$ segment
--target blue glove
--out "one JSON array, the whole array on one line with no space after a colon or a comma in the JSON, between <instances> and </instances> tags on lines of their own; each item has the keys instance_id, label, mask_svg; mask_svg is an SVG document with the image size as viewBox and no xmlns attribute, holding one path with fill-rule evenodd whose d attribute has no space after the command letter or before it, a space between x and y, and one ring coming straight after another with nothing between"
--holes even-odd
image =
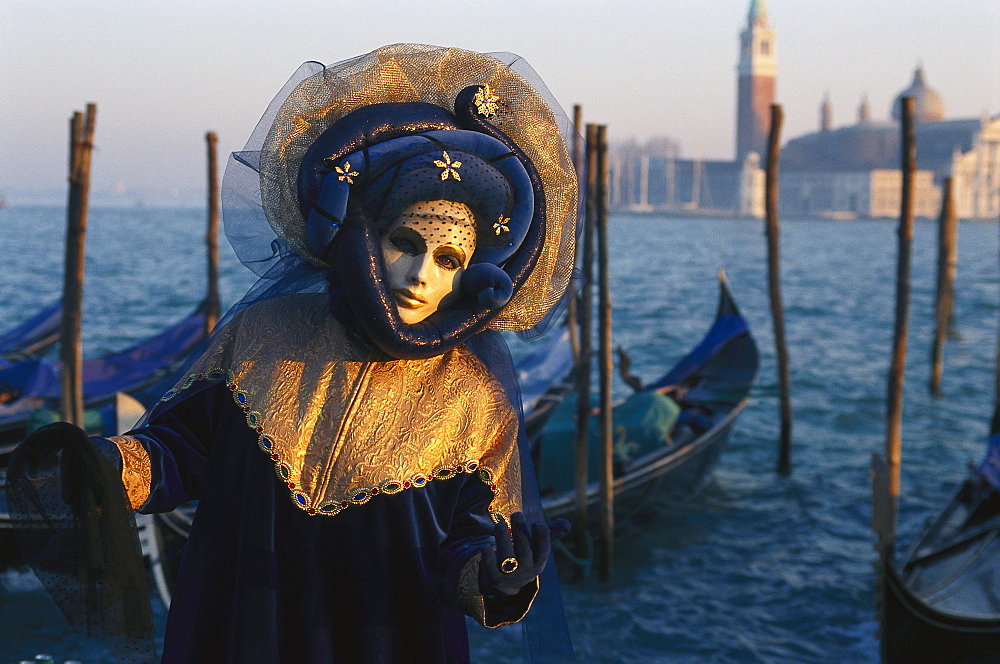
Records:
<instances>
[{"instance_id":1,"label":"blue glove","mask_svg":"<svg viewBox=\"0 0 1000 664\"><path fill-rule=\"evenodd\" d=\"M570 532L570 525L566 520L557 519L547 526L541 522L533 523L529 531L524 514L519 512L511 515L509 533L506 522L496 524L495 535L496 546L482 546L479 576L480 590L484 596L515 595L525 586L534 581L544 568L551 550L551 542L559 540Z\"/></svg>"}]
</instances>

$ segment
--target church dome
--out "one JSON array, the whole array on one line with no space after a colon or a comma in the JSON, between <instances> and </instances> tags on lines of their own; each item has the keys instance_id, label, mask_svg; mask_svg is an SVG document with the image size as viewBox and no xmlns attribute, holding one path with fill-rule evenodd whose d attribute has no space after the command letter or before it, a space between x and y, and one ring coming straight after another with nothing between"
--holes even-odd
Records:
<instances>
[{"instance_id":1,"label":"church dome","mask_svg":"<svg viewBox=\"0 0 1000 664\"><path fill-rule=\"evenodd\" d=\"M891 117L898 122L901 118L901 98L909 96L915 98L915 112L916 120L922 122L930 122L943 120L945 116L943 100L939 92L927 85L922 67L917 67L912 84L906 89L899 93L893 102Z\"/></svg>"}]
</instances>

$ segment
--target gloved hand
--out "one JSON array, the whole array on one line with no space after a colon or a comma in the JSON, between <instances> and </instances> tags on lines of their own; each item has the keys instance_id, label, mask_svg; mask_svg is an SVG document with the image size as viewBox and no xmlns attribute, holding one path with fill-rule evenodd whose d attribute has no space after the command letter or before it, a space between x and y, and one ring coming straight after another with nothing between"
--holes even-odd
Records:
<instances>
[{"instance_id":1,"label":"gloved hand","mask_svg":"<svg viewBox=\"0 0 1000 664\"><path fill-rule=\"evenodd\" d=\"M525 586L530 583L543 571L551 549L551 543L560 539L570 532L570 524L566 520L557 519L547 526L541 522L533 523L529 531L523 512L510 515L510 533L505 522L496 523L495 535L496 547L484 546L481 550L481 560L479 574L480 590L484 596L497 595L515 595Z\"/></svg>"}]
</instances>

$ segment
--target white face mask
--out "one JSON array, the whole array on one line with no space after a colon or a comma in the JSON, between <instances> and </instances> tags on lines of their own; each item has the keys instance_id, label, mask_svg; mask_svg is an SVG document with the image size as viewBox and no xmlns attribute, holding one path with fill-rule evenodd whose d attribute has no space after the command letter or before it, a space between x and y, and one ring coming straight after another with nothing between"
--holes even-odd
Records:
<instances>
[{"instance_id":1,"label":"white face mask","mask_svg":"<svg viewBox=\"0 0 1000 664\"><path fill-rule=\"evenodd\" d=\"M452 295L459 290L462 274L468 265L476 246L474 217L467 206L449 201L419 201L404 209L383 235L381 242L387 284L396 302L399 315L404 323L411 324L421 321L448 303Z\"/></svg>"}]
</instances>

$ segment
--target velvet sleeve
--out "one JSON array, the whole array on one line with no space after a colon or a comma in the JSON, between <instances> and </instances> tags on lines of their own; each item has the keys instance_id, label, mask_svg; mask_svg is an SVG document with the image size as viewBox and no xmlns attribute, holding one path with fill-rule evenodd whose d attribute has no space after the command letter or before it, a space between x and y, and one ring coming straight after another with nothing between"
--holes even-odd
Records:
<instances>
[{"instance_id":1,"label":"velvet sleeve","mask_svg":"<svg viewBox=\"0 0 1000 664\"><path fill-rule=\"evenodd\" d=\"M224 400L228 395L224 385L216 384L188 397L150 420L147 426L133 430L124 435L107 438L92 438L92 442L118 469L132 508L144 513L155 513L169 511L186 502L198 498Z\"/></svg>"}]
</instances>

